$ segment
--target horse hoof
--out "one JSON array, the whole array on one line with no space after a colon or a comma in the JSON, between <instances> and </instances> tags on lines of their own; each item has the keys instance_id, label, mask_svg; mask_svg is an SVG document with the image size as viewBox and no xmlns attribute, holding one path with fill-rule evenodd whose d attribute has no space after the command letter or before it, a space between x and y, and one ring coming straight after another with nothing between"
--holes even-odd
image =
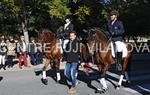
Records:
<instances>
[{"instance_id":1,"label":"horse hoof","mask_svg":"<svg viewBox=\"0 0 150 95\"><path fill-rule=\"evenodd\" d=\"M105 93L105 90L104 89L98 89L94 92L97 93L101 94Z\"/></svg>"},{"instance_id":2,"label":"horse hoof","mask_svg":"<svg viewBox=\"0 0 150 95\"><path fill-rule=\"evenodd\" d=\"M48 81L49 80L45 79L42 78L41 80L43 84L48 85Z\"/></svg>"},{"instance_id":3,"label":"horse hoof","mask_svg":"<svg viewBox=\"0 0 150 95\"><path fill-rule=\"evenodd\" d=\"M116 90L118 90L122 87L119 85L118 85L116 86Z\"/></svg>"},{"instance_id":4,"label":"horse hoof","mask_svg":"<svg viewBox=\"0 0 150 95\"><path fill-rule=\"evenodd\" d=\"M96 90L95 93L99 93L100 94L105 93L102 91Z\"/></svg>"},{"instance_id":5,"label":"horse hoof","mask_svg":"<svg viewBox=\"0 0 150 95\"><path fill-rule=\"evenodd\" d=\"M103 88L104 93L105 92L108 91L108 88Z\"/></svg>"},{"instance_id":6,"label":"horse hoof","mask_svg":"<svg viewBox=\"0 0 150 95\"><path fill-rule=\"evenodd\" d=\"M127 79L126 83L129 84L132 82L128 80Z\"/></svg>"},{"instance_id":7,"label":"horse hoof","mask_svg":"<svg viewBox=\"0 0 150 95\"><path fill-rule=\"evenodd\" d=\"M60 80L56 80L56 83L60 83Z\"/></svg>"}]
</instances>

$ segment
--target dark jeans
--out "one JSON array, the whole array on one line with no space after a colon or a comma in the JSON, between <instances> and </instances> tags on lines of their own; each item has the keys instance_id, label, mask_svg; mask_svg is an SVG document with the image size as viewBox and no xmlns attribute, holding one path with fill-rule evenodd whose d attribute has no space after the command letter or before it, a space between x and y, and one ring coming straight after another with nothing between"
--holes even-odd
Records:
<instances>
[{"instance_id":1,"label":"dark jeans","mask_svg":"<svg viewBox=\"0 0 150 95\"><path fill-rule=\"evenodd\" d=\"M31 63L32 65L36 65L36 53L30 53Z\"/></svg>"},{"instance_id":2,"label":"dark jeans","mask_svg":"<svg viewBox=\"0 0 150 95\"><path fill-rule=\"evenodd\" d=\"M38 64L42 64L43 62L43 53L41 52L37 52L36 57L36 63Z\"/></svg>"},{"instance_id":3,"label":"dark jeans","mask_svg":"<svg viewBox=\"0 0 150 95\"><path fill-rule=\"evenodd\" d=\"M7 58L7 65L9 66L13 66L14 64L13 60L14 56L12 55L8 55Z\"/></svg>"},{"instance_id":4,"label":"dark jeans","mask_svg":"<svg viewBox=\"0 0 150 95\"><path fill-rule=\"evenodd\" d=\"M14 56L10 55L8 55L7 60L8 64L12 64L13 62L13 60Z\"/></svg>"}]
</instances>

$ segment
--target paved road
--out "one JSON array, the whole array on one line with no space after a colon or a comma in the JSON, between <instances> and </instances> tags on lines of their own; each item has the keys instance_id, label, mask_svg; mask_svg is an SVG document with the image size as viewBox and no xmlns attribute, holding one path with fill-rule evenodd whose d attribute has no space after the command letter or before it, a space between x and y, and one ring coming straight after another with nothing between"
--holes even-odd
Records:
<instances>
[{"instance_id":1,"label":"paved road","mask_svg":"<svg viewBox=\"0 0 150 95\"><path fill-rule=\"evenodd\" d=\"M48 77L48 81L49 79L48 85L45 85L40 82L41 76L36 76L33 70L24 70L20 71L4 72L2 72L0 73L1 77L0 88L0 95L68 95L67 91L68 87L65 85L61 84L57 84L53 79L54 78ZM81 80L79 80L79 84L77 86L77 90L78 92L74 95L95 95L95 88L98 87L98 82L96 80L92 80L91 86L88 87L87 82L87 78L86 80L85 77ZM135 91L128 91L128 88L123 88L119 90L115 90L113 85L109 82L107 80L107 82L109 86L109 91L104 94L107 95L143 95ZM86 82L84 82L85 80Z\"/></svg>"},{"instance_id":2,"label":"paved road","mask_svg":"<svg viewBox=\"0 0 150 95\"><path fill-rule=\"evenodd\" d=\"M21 70L16 66L12 69L7 69L6 71L2 70L0 72L0 95L69 95L67 92L68 87L62 83L63 84L59 84L55 82L54 77L54 72L50 70L49 72L48 70L48 85L46 85L42 84L41 79L42 76L40 75L36 75L35 71L39 71L41 69L42 65L40 65L33 67L29 68L25 68ZM107 75L107 83L109 87L109 90L104 94L100 94L103 95L150 95L150 84L149 80L146 79L149 77L137 79L136 81L132 80L134 81L129 85L128 84L127 88L125 84L120 90L116 90L114 86L114 82L115 84L117 80L118 81L119 76L117 74L110 72L108 72ZM73 95L99 95L94 92L99 85L97 78L97 73L92 73L91 72L90 77L86 76L84 72L80 71L78 78L79 83L77 86L77 93ZM63 72L63 70L61 73L62 77ZM62 65L62 68L64 68L64 65ZM137 73L133 73L133 75L135 74ZM150 61L145 61L148 62Z\"/></svg>"}]
</instances>

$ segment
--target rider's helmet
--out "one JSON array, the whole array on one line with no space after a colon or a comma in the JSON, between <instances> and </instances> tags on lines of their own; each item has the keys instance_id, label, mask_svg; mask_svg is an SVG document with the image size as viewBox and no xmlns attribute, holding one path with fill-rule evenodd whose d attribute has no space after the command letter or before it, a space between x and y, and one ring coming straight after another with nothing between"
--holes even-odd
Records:
<instances>
[{"instance_id":1,"label":"rider's helmet","mask_svg":"<svg viewBox=\"0 0 150 95\"><path fill-rule=\"evenodd\" d=\"M112 10L110 13L110 15L116 15L118 17L119 16L119 12L116 10Z\"/></svg>"}]
</instances>

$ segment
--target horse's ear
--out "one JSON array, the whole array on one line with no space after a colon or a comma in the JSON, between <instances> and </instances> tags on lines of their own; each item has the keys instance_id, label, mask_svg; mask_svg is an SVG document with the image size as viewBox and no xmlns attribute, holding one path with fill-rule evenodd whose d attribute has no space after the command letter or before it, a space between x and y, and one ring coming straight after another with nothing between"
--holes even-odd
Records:
<instances>
[{"instance_id":1,"label":"horse's ear","mask_svg":"<svg viewBox=\"0 0 150 95\"><path fill-rule=\"evenodd\" d=\"M34 30L37 34L39 31L40 30L34 29Z\"/></svg>"},{"instance_id":2,"label":"horse's ear","mask_svg":"<svg viewBox=\"0 0 150 95\"><path fill-rule=\"evenodd\" d=\"M91 30L90 28L90 32L93 34L96 34L96 30L92 28Z\"/></svg>"},{"instance_id":3,"label":"horse's ear","mask_svg":"<svg viewBox=\"0 0 150 95\"><path fill-rule=\"evenodd\" d=\"M86 33L89 31L86 29L82 29L83 32Z\"/></svg>"},{"instance_id":4,"label":"horse's ear","mask_svg":"<svg viewBox=\"0 0 150 95\"><path fill-rule=\"evenodd\" d=\"M42 29L37 30L39 29L35 29L34 31L39 34L40 33L41 35L42 31L45 31Z\"/></svg>"}]
</instances>

